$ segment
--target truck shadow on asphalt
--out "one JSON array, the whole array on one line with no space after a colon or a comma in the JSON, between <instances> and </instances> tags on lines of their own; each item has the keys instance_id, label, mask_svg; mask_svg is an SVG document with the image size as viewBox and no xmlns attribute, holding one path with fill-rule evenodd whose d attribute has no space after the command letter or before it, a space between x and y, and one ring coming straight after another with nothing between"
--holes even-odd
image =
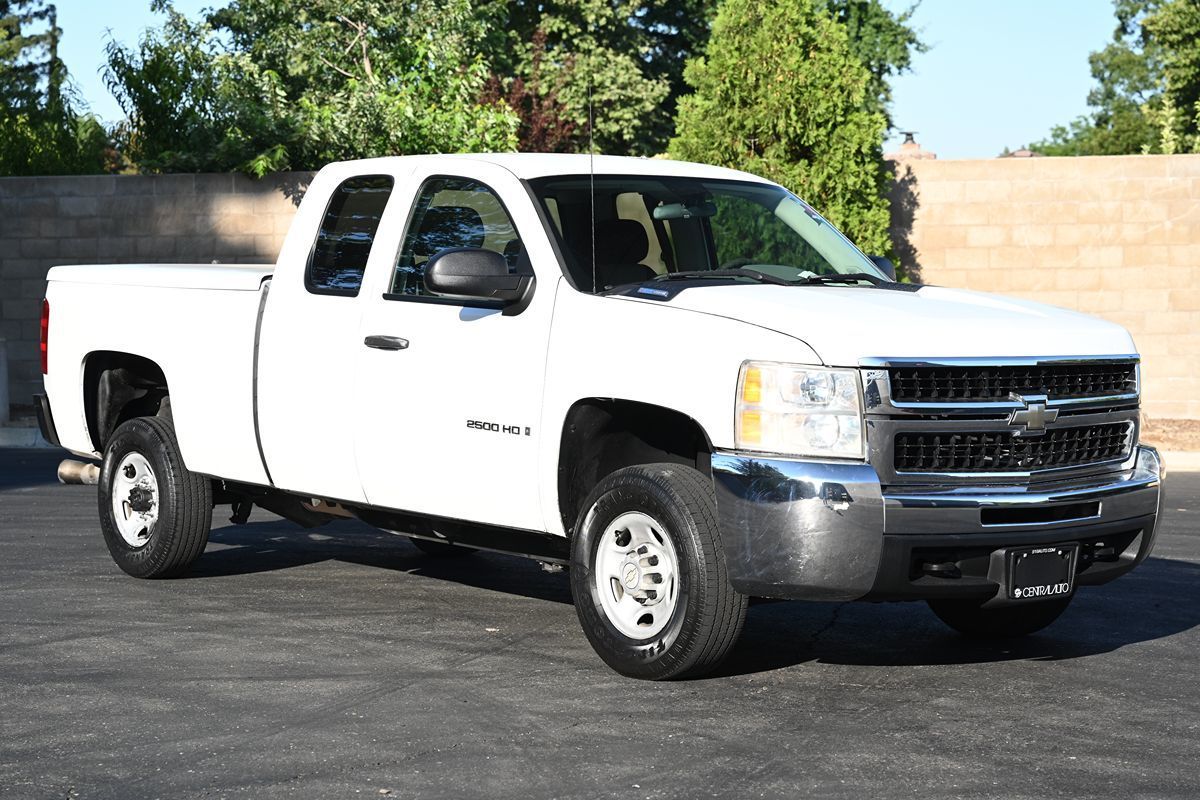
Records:
<instances>
[{"instance_id":1,"label":"truck shadow on asphalt","mask_svg":"<svg viewBox=\"0 0 1200 800\"><path fill-rule=\"evenodd\" d=\"M828 603L772 602L752 607L739 646L720 672L727 675L771 671L807 661L854 666L937 666L1027 660L1056 661L1097 655L1117 650L1126 646L1182 634L1200 625L1200 564L1172 559L1151 557L1132 573L1105 586L1080 587L1070 607L1056 622L1038 634L1014 640L980 641L964 638L943 625L923 603Z\"/></svg>"},{"instance_id":2,"label":"truck shadow on asphalt","mask_svg":"<svg viewBox=\"0 0 1200 800\"><path fill-rule=\"evenodd\" d=\"M55 448L12 448L3 450L0 459L0 492L44 486L57 486L59 482L57 476L57 467L62 460L70 455L66 451Z\"/></svg>"},{"instance_id":3,"label":"truck shadow on asphalt","mask_svg":"<svg viewBox=\"0 0 1200 800\"><path fill-rule=\"evenodd\" d=\"M1106 586L1081 588L1068 612L1042 633L1019 640L980 642L965 639L946 628L922 603L855 603L752 601L743 634L733 654L714 677L763 673L811 662L864 666L921 666L956 665L1021 660L1065 660L1112 652L1125 646L1181 634L1200 625L1200 564L1152 556L1134 572ZM461 558L438 558L425 555L403 537L385 533L355 522L337 522L314 530L301 530L289 523L274 521L213 529L209 541L221 547L209 549L189 572L188 580L285 570L328 561L350 563L547 602L572 603L566 573L547 573L529 559L484 552Z\"/></svg>"},{"instance_id":4,"label":"truck shadow on asphalt","mask_svg":"<svg viewBox=\"0 0 1200 800\"><path fill-rule=\"evenodd\" d=\"M466 553L461 557L437 557L424 554L405 536L384 532L355 521L338 521L318 528L304 530L284 520L214 528L209 535L210 547L193 566L185 578L200 578L258 573L287 569L328 561L335 561L391 570L421 577L449 581L476 588L566 604L572 603L565 573L548 573L530 559L493 553ZM211 543L222 545L221 549L212 549Z\"/></svg>"}]
</instances>

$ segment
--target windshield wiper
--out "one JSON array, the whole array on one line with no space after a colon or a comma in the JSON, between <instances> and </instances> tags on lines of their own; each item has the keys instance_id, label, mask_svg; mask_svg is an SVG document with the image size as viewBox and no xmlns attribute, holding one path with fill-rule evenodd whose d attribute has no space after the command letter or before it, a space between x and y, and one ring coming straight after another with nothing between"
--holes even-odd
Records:
<instances>
[{"instance_id":1,"label":"windshield wiper","mask_svg":"<svg viewBox=\"0 0 1200 800\"><path fill-rule=\"evenodd\" d=\"M858 272L841 274L833 273L813 276L794 282L789 285L824 285L846 283L853 283L859 281L866 281L877 286L888 282L878 276L869 273Z\"/></svg>"},{"instance_id":2,"label":"windshield wiper","mask_svg":"<svg viewBox=\"0 0 1200 800\"><path fill-rule=\"evenodd\" d=\"M745 277L764 283L777 285L792 286L796 283L754 269L742 268L682 271L659 275L652 279L652 282L662 281L685 280L726 279L730 277Z\"/></svg>"}]
</instances>

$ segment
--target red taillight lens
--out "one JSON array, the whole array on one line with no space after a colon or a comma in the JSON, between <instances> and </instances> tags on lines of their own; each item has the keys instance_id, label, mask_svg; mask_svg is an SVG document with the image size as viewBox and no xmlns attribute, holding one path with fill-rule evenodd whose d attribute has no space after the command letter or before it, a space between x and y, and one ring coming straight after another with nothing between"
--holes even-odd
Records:
<instances>
[{"instance_id":1,"label":"red taillight lens","mask_svg":"<svg viewBox=\"0 0 1200 800\"><path fill-rule=\"evenodd\" d=\"M49 318L50 308L47 300L43 299L40 327L40 347L41 369L43 375L48 374L48 340Z\"/></svg>"}]
</instances>

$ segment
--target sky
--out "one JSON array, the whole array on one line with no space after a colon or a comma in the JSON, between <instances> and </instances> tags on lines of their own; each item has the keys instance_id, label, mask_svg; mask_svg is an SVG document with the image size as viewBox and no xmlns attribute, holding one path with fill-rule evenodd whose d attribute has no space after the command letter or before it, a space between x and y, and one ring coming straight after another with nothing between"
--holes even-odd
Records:
<instances>
[{"instance_id":1,"label":"sky","mask_svg":"<svg viewBox=\"0 0 1200 800\"><path fill-rule=\"evenodd\" d=\"M912 71L893 80L893 118L899 130L917 130L917 141L940 158L989 158L1047 136L1053 125L1062 124L1087 111L1086 96L1092 84L1086 56L1110 41L1115 24L1110 0L923 0L911 20L930 50L914 58ZM115 121L123 115L98 73L104 61L104 45L111 38L132 46L147 27L160 24L163 18L150 12L150 0L56 0L63 34L60 53L87 104L104 120ZM176 9L192 16L216 0L175 0ZM883 0L895 12L911 6L911 0ZM897 135L890 138L885 149L894 149L902 139Z\"/></svg>"},{"instance_id":2,"label":"sky","mask_svg":"<svg viewBox=\"0 0 1200 800\"><path fill-rule=\"evenodd\" d=\"M107 90L100 72L105 62L105 47L110 38L127 45L135 45L147 28L162 25L166 15L151 13L151 0L54 0L58 15L58 26L63 31L59 53L81 96L91 110L107 122L117 121L124 116L117 102ZM224 5L217 0L172 0L175 8L193 18L205 7Z\"/></svg>"},{"instance_id":3,"label":"sky","mask_svg":"<svg viewBox=\"0 0 1200 800\"><path fill-rule=\"evenodd\" d=\"M893 80L893 119L897 129L918 131L916 140L941 158L990 158L1048 136L1051 128L1087 112L1086 95L1093 85L1087 56L1110 42L1116 23L1109 0L923 0L910 21L930 50L914 57L911 72ZM894 13L913 5L905 0L883 0ZM890 149L902 140L896 135L887 142Z\"/></svg>"}]
</instances>

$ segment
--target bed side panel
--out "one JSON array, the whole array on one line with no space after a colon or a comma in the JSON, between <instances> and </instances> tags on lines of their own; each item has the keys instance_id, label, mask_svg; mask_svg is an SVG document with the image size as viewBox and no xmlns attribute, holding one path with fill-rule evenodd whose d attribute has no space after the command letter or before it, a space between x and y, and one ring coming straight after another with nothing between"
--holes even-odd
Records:
<instances>
[{"instance_id":1,"label":"bed side panel","mask_svg":"<svg viewBox=\"0 0 1200 800\"><path fill-rule=\"evenodd\" d=\"M83 392L84 363L88 354L101 350L139 355L160 365L167 380L175 426L186 465L195 472L252 483L268 483L256 445L252 404L254 335L260 292L217 289L188 289L71 283L51 280L47 290L51 311L47 392L63 446L78 453L92 453L93 448L86 421Z\"/></svg>"}]
</instances>

